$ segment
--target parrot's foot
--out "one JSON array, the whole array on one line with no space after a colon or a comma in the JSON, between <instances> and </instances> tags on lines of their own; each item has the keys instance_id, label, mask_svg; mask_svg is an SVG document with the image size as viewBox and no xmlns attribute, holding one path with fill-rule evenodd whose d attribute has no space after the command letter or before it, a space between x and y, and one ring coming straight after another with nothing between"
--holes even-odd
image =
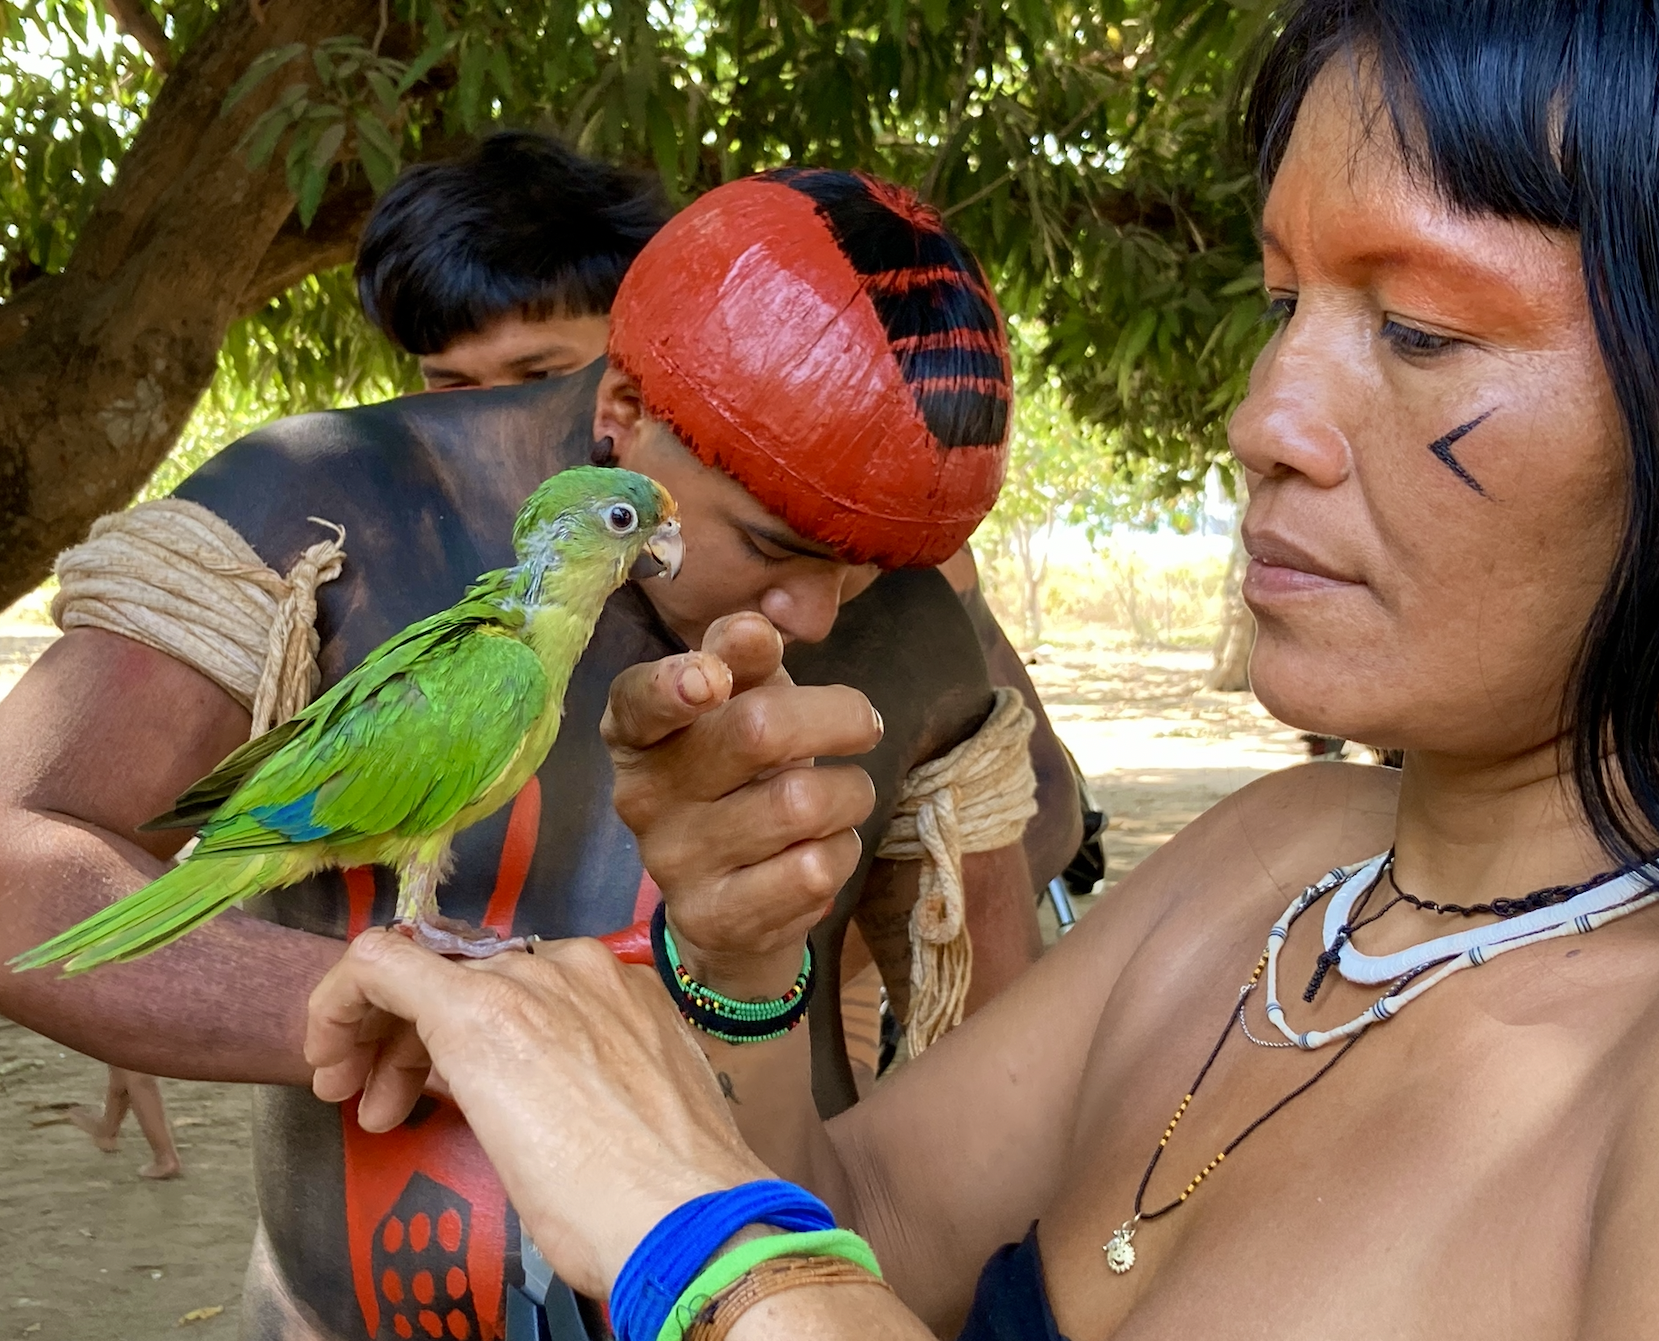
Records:
<instances>
[{"instance_id":1,"label":"parrot's foot","mask_svg":"<svg viewBox=\"0 0 1659 1341\"><path fill-rule=\"evenodd\" d=\"M393 929L409 937L416 943L447 957L476 959L487 958L503 952L528 949L528 941L522 937L505 938L492 929L475 926L467 922L438 915L410 920L401 918L393 923Z\"/></svg>"}]
</instances>

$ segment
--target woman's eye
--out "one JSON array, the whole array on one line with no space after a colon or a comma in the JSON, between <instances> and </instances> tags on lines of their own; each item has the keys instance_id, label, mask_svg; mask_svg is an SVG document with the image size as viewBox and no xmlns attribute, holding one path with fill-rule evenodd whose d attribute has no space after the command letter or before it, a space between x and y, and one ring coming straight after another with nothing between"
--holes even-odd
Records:
<instances>
[{"instance_id":1,"label":"woman's eye","mask_svg":"<svg viewBox=\"0 0 1659 1341\"><path fill-rule=\"evenodd\" d=\"M1384 323L1381 331L1382 337L1393 346L1396 353L1409 357L1435 354L1447 349L1458 343L1455 339L1430 333L1388 318Z\"/></svg>"},{"instance_id":2,"label":"woman's eye","mask_svg":"<svg viewBox=\"0 0 1659 1341\"><path fill-rule=\"evenodd\" d=\"M611 507L606 517L606 525L615 534L624 535L632 532L637 525L637 515L632 507L625 504L616 504Z\"/></svg>"},{"instance_id":3,"label":"woman's eye","mask_svg":"<svg viewBox=\"0 0 1659 1341\"><path fill-rule=\"evenodd\" d=\"M1282 326L1295 314L1297 300L1294 296L1283 295L1271 297L1262 321L1273 326Z\"/></svg>"}]
</instances>

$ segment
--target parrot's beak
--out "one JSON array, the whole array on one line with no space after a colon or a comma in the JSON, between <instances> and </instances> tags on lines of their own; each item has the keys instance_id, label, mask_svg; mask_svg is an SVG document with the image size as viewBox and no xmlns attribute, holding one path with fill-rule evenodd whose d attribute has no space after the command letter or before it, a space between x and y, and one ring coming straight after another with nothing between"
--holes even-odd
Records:
<instances>
[{"instance_id":1,"label":"parrot's beak","mask_svg":"<svg viewBox=\"0 0 1659 1341\"><path fill-rule=\"evenodd\" d=\"M684 545L678 518L670 518L659 525L645 545L643 551L630 570L630 576L637 578L665 576L671 580L677 576L683 563Z\"/></svg>"}]
</instances>

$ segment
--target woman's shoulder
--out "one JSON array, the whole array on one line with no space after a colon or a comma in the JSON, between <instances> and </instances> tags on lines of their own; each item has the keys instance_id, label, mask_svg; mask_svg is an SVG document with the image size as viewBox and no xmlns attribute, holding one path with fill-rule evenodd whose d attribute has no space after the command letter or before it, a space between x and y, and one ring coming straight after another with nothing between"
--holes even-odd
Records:
<instances>
[{"instance_id":1,"label":"woman's shoulder","mask_svg":"<svg viewBox=\"0 0 1659 1341\"><path fill-rule=\"evenodd\" d=\"M1188 824L1114 887L1072 938L1095 942L1119 966L1156 933L1172 931L1179 940L1232 935L1231 926L1241 919L1264 930L1289 899L1335 867L1365 860L1386 849L1392 841L1399 777L1397 770L1368 765L1320 761L1270 772L1238 789Z\"/></svg>"},{"instance_id":2,"label":"woman's shoulder","mask_svg":"<svg viewBox=\"0 0 1659 1341\"><path fill-rule=\"evenodd\" d=\"M1267 773L1227 796L1176 835L1157 855L1160 863L1177 868L1181 879L1168 881L1172 897L1182 888L1200 894L1218 878L1235 891L1242 882L1269 885L1277 892L1299 890L1330 869L1372 857L1392 843L1399 788L1399 771L1379 766L1333 762L1312 762Z\"/></svg>"}]
</instances>

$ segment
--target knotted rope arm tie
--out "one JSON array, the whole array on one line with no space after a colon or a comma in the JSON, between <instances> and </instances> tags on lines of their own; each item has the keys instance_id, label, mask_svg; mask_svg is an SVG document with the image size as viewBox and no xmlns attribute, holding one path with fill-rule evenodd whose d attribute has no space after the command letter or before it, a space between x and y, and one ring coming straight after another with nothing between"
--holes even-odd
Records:
<instances>
[{"instance_id":1,"label":"knotted rope arm tie","mask_svg":"<svg viewBox=\"0 0 1659 1341\"><path fill-rule=\"evenodd\" d=\"M60 554L55 565L61 589L52 604L52 618L62 630L89 626L122 635L178 659L214 681L252 714L251 740L286 720L310 701L319 686L316 589L340 574L345 558L345 529L315 516L308 519L337 533L307 548L285 577L272 570L228 523L200 504L164 498L98 519L85 542Z\"/></svg>"},{"instance_id":2,"label":"knotted rope arm tie","mask_svg":"<svg viewBox=\"0 0 1659 1341\"><path fill-rule=\"evenodd\" d=\"M882 859L921 862L918 897L910 915L911 997L906 1029L909 1052L914 1057L962 1021L972 973L972 946L965 919L965 898L961 859L965 854L999 849L1020 841L1030 818L1036 813L1036 781L1028 747L1035 717L1016 689L997 687L992 713L976 734L939 759L915 767L904 781L895 813L876 853Z\"/></svg>"}]
</instances>

